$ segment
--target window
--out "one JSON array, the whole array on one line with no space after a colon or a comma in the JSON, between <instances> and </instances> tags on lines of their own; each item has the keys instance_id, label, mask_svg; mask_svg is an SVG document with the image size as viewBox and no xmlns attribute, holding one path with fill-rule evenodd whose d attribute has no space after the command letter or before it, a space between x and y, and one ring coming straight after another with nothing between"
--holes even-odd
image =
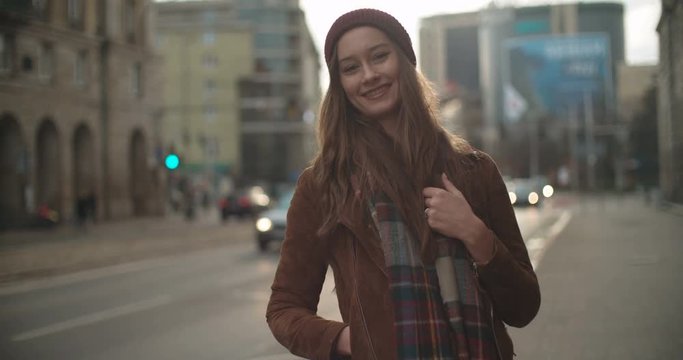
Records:
<instances>
[{"instance_id":1,"label":"window","mask_svg":"<svg viewBox=\"0 0 683 360\"><path fill-rule=\"evenodd\" d=\"M206 148L206 152L208 157L214 159L218 157L219 153L219 146L218 139L215 137L208 137L207 139Z\"/></svg>"},{"instance_id":2,"label":"window","mask_svg":"<svg viewBox=\"0 0 683 360\"><path fill-rule=\"evenodd\" d=\"M47 0L32 0L31 2L34 10L40 12L46 10L47 4Z\"/></svg>"},{"instance_id":3,"label":"window","mask_svg":"<svg viewBox=\"0 0 683 360\"><path fill-rule=\"evenodd\" d=\"M38 17L43 19L46 18L47 12L47 10L48 0L32 0L31 2L33 13Z\"/></svg>"},{"instance_id":4,"label":"window","mask_svg":"<svg viewBox=\"0 0 683 360\"><path fill-rule=\"evenodd\" d=\"M254 40L255 47L258 49L267 49L290 50L293 48L290 46L291 36L283 33L259 33L255 35Z\"/></svg>"},{"instance_id":5,"label":"window","mask_svg":"<svg viewBox=\"0 0 683 360\"><path fill-rule=\"evenodd\" d=\"M41 45L40 49L39 60L39 75L41 80L48 81L52 79L54 71L54 52L53 48L51 44L46 43Z\"/></svg>"},{"instance_id":6,"label":"window","mask_svg":"<svg viewBox=\"0 0 683 360\"><path fill-rule=\"evenodd\" d=\"M213 45L215 42L215 33L213 32L205 32L203 35L203 41L204 45Z\"/></svg>"},{"instance_id":7,"label":"window","mask_svg":"<svg viewBox=\"0 0 683 360\"><path fill-rule=\"evenodd\" d=\"M203 21L206 24L214 24L216 20L216 13L213 11L205 11L202 13Z\"/></svg>"},{"instance_id":8,"label":"window","mask_svg":"<svg viewBox=\"0 0 683 360\"><path fill-rule=\"evenodd\" d=\"M203 65L205 69L212 69L218 66L218 58L213 54L205 54L202 59Z\"/></svg>"},{"instance_id":9,"label":"window","mask_svg":"<svg viewBox=\"0 0 683 360\"><path fill-rule=\"evenodd\" d=\"M33 59L32 57L28 55L24 55L21 59L21 68L24 72L28 73L32 72L34 68L33 63Z\"/></svg>"},{"instance_id":10,"label":"window","mask_svg":"<svg viewBox=\"0 0 683 360\"><path fill-rule=\"evenodd\" d=\"M166 38L164 35L158 34L154 34L156 35L155 42L155 46L159 49L160 49L167 45L165 44L167 43Z\"/></svg>"},{"instance_id":11,"label":"window","mask_svg":"<svg viewBox=\"0 0 683 360\"><path fill-rule=\"evenodd\" d=\"M208 105L204 107L204 119L205 121L210 123L214 121L215 119L216 113L216 109L213 105Z\"/></svg>"},{"instance_id":12,"label":"window","mask_svg":"<svg viewBox=\"0 0 683 360\"><path fill-rule=\"evenodd\" d=\"M205 87L205 92L206 96L210 96L209 97L214 95L217 87L216 85L216 81L212 79L207 79L206 81L205 79L205 84L204 89Z\"/></svg>"},{"instance_id":13,"label":"window","mask_svg":"<svg viewBox=\"0 0 683 360\"><path fill-rule=\"evenodd\" d=\"M11 42L9 36L5 34L0 34L0 74L2 74L10 72L12 67L12 53Z\"/></svg>"},{"instance_id":14,"label":"window","mask_svg":"<svg viewBox=\"0 0 683 360\"><path fill-rule=\"evenodd\" d=\"M131 90L133 95L137 97L141 97L142 95L143 76L142 71L142 64L138 62L138 63L133 64L131 78Z\"/></svg>"},{"instance_id":15,"label":"window","mask_svg":"<svg viewBox=\"0 0 683 360\"><path fill-rule=\"evenodd\" d=\"M123 25L126 38L129 42L133 42L135 39L135 5L133 0L127 0L124 5L123 16Z\"/></svg>"},{"instance_id":16,"label":"window","mask_svg":"<svg viewBox=\"0 0 683 360\"><path fill-rule=\"evenodd\" d=\"M74 65L74 83L78 86L84 86L86 83L86 76L87 58L87 54L85 51L81 51L76 54Z\"/></svg>"},{"instance_id":17,"label":"window","mask_svg":"<svg viewBox=\"0 0 683 360\"><path fill-rule=\"evenodd\" d=\"M71 25L80 26L82 25L83 15L83 0L68 0L67 7L67 14L68 20Z\"/></svg>"},{"instance_id":18,"label":"window","mask_svg":"<svg viewBox=\"0 0 683 360\"><path fill-rule=\"evenodd\" d=\"M182 143L184 147L188 147L191 143L191 138L190 134L189 129L185 128L182 131Z\"/></svg>"}]
</instances>

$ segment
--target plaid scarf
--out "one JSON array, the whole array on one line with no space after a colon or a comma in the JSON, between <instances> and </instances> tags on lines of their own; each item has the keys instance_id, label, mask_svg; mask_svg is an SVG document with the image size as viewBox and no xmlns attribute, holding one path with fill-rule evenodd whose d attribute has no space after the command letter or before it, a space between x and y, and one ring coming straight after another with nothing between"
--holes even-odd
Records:
<instances>
[{"instance_id":1,"label":"plaid scarf","mask_svg":"<svg viewBox=\"0 0 683 360\"><path fill-rule=\"evenodd\" d=\"M484 359L497 359L497 354L493 332L487 320L488 316L478 287L476 275L467 251L462 243L435 233L438 246L437 261L435 265L424 265L420 257L420 246L408 230L398 209L385 194L375 194L369 204L372 216L380 236L390 280L390 292L393 299L398 358L406 360ZM446 278L452 285L446 284L439 276ZM443 268L450 270L444 274ZM437 277L437 265L440 271Z\"/></svg>"}]
</instances>

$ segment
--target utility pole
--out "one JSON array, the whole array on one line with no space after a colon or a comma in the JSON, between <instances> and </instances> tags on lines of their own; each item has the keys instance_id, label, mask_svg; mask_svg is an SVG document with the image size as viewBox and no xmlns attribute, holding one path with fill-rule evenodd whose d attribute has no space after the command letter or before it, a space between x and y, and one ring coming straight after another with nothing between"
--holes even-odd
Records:
<instances>
[{"instance_id":1,"label":"utility pole","mask_svg":"<svg viewBox=\"0 0 683 360\"><path fill-rule=\"evenodd\" d=\"M586 142L587 164L588 186L588 190L596 190L596 180L595 167L597 160L597 156L595 153L595 128L593 111L594 111L592 95L590 91L586 90L584 93L584 104L585 126Z\"/></svg>"},{"instance_id":2,"label":"utility pole","mask_svg":"<svg viewBox=\"0 0 683 360\"><path fill-rule=\"evenodd\" d=\"M539 153L540 149L539 142L540 144L539 133L539 118L535 115L530 117L528 124L528 130L530 139L529 143L530 149L530 178L535 178L539 175L540 169L539 161L540 155Z\"/></svg>"},{"instance_id":3,"label":"utility pole","mask_svg":"<svg viewBox=\"0 0 683 360\"><path fill-rule=\"evenodd\" d=\"M570 169L571 182L572 190L576 192L579 190L579 159L577 145L578 119L578 113L576 104L572 104L569 109L569 141L571 158Z\"/></svg>"},{"instance_id":4,"label":"utility pole","mask_svg":"<svg viewBox=\"0 0 683 360\"><path fill-rule=\"evenodd\" d=\"M108 34L105 33L104 38L100 44L99 63L100 69L100 121L101 151L100 155L101 159L102 189L101 188L102 199L103 219L110 219L111 215L110 202L111 204L109 165L109 118L110 114L109 69L109 60L111 43ZM105 22L102 26L106 26ZM104 9L102 11L106 13Z\"/></svg>"}]
</instances>

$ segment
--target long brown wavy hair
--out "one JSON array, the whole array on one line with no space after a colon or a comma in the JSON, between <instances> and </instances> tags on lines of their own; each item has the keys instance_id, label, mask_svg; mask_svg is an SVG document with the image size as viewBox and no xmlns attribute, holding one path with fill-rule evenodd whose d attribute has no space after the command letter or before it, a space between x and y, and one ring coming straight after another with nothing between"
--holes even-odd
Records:
<instances>
[{"instance_id":1,"label":"long brown wavy hair","mask_svg":"<svg viewBox=\"0 0 683 360\"><path fill-rule=\"evenodd\" d=\"M394 44L394 50L399 58L399 95L401 99L396 137L389 136L378 122L364 118L348 100L341 84L336 49L329 65L330 83L322 103L318 128L319 151L313 162L313 171L317 184L321 187L323 196L321 200L324 212L324 223L319 231L322 235L332 230L339 220L343 209L354 201L367 201L369 195L376 191L383 191L399 209L409 230L423 242L432 233L424 217L424 202L421 190L427 186L441 186L440 174L447 169L447 160L452 151L465 151L470 148L466 141L459 137L448 133L438 121L438 99L432 87ZM361 190L360 196L356 196L355 187Z\"/></svg>"}]
</instances>

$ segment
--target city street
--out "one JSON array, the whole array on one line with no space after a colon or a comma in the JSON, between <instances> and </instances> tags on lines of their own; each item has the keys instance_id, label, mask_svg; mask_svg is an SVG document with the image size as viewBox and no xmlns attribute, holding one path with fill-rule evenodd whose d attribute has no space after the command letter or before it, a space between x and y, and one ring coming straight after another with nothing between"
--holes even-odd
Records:
<instances>
[{"instance_id":1,"label":"city street","mask_svg":"<svg viewBox=\"0 0 683 360\"><path fill-rule=\"evenodd\" d=\"M269 294L269 286L278 261L277 248L265 254L258 253L247 223L214 224L201 222L192 226L192 239L211 233L221 233L228 237L224 244L181 254L160 256L51 277L9 282L0 288L0 358L8 359L293 359L272 337L265 322L264 313ZM548 202L542 209L528 208L517 209L517 216L541 282L543 301L539 316L528 328L512 332L520 359L612 359L672 358L683 350L683 322L674 305L683 302L680 286L681 278L674 270L673 254L680 254L683 246L672 241L681 230L680 217L656 212L636 201L599 200L582 201L566 196ZM635 203L645 209L640 225L647 226L648 214L657 220L653 225L666 236L659 237L669 248L655 247L632 258L628 246L621 247L599 240L598 236L610 241L624 231L633 232L634 228L625 217ZM325 317L339 319L330 276L323 290L319 313ZM622 292L631 291L642 295L629 298L623 293L613 294L607 302L599 300L603 292L615 287ZM670 270L659 282L646 282L660 267ZM661 348L662 334L668 334L668 348ZM634 350L643 356L629 356L628 349ZM622 225L623 229L613 223L598 224L605 219ZM598 265L588 265L598 258L604 258ZM638 342L637 335L645 335L646 342ZM648 232L647 227L633 234L641 235ZM628 279L638 279L638 284L629 285ZM636 243L631 239L624 239L624 245ZM581 355L565 351L578 348ZM627 269L624 280L617 275ZM582 333L583 326L593 331ZM630 341L629 347L620 338ZM659 321L660 328L651 327ZM616 351L617 344L624 351ZM666 283L677 278L678 282Z\"/></svg>"},{"instance_id":2,"label":"city street","mask_svg":"<svg viewBox=\"0 0 683 360\"><path fill-rule=\"evenodd\" d=\"M29 359L85 360L160 359L299 360L273 338L265 314L277 265L288 263L280 248L294 183L310 173L306 197L316 203L291 219L303 223L333 208L348 228L328 233L344 236L373 225L345 214L354 192L385 191L396 205L410 203L410 188L432 185L435 170L445 170L462 189L477 214L483 210L500 237L509 237L511 212L502 220L492 194L502 189L501 174L516 216L540 289L540 308L532 321L520 329L509 326L530 319L539 299L535 279L515 266L522 244L509 251L498 241L496 261L477 267L491 273L452 297L464 304L493 294L481 317L494 321L500 356L506 359L599 360L683 359L683 49L683 0L499 2L481 1L372 2L295 0L229 1L195 0L59 1L0 1L0 233L0 360ZM341 301L352 332L354 359L385 353L387 331L368 320L395 306L365 267L383 259L339 238L332 245L349 251L339 261L354 277L337 276L339 290L354 290ZM404 284L393 281L391 289L410 289L415 296L396 292L409 311L388 325L418 324L445 314L457 323L457 313L429 302L431 287L413 279ZM467 240L477 228L457 229L444 215L472 219L459 203L424 188L425 208L409 208L437 230ZM341 321L333 274L328 270L316 313L322 317ZM442 348L444 344L432 330L431 336L404 336L396 342L400 353ZM414 250L405 255L386 239L381 250L398 270L414 268ZM465 321L465 333L451 332L469 344L491 341L479 322ZM406 242L390 211L374 218L394 243ZM474 258L486 255L483 240L467 245ZM498 340L506 325L513 344ZM362 303L365 296L377 296L372 307ZM310 277L305 265L294 278ZM458 345L453 353L477 353ZM345 342L340 342L339 353L349 353ZM294 343L309 335L296 331Z\"/></svg>"}]
</instances>

